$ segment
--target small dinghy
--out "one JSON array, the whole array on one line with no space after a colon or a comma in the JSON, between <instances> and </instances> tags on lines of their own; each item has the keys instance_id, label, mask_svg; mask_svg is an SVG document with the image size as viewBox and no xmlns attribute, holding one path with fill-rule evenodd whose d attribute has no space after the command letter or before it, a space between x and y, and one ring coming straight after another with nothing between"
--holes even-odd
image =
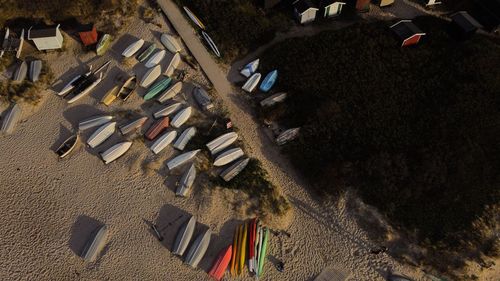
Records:
<instances>
[{"instance_id":1,"label":"small dinghy","mask_svg":"<svg viewBox=\"0 0 500 281\"><path fill-rule=\"evenodd\" d=\"M240 148L234 148L226 151L221 154L216 158L214 162L214 166L223 166L243 156L244 154L243 150Z\"/></svg>"},{"instance_id":2,"label":"small dinghy","mask_svg":"<svg viewBox=\"0 0 500 281\"><path fill-rule=\"evenodd\" d=\"M123 51L122 56L124 56L126 58L132 57L136 52L138 52L145 42L143 39L140 39L131 44Z\"/></svg>"},{"instance_id":3,"label":"small dinghy","mask_svg":"<svg viewBox=\"0 0 500 281\"><path fill-rule=\"evenodd\" d=\"M170 144L171 144L176 137L178 132L174 131L169 131L171 132L167 132L161 136L152 144L150 149L151 149L154 154L158 154L159 153Z\"/></svg>"},{"instance_id":4,"label":"small dinghy","mask_svg":"<svg viewBox=\"0 0 500 281\"><path fill-rule=\"evenodd\" d=\"M248 164L250 159L249 158L245 158L236 162L221 173L220 176L222 178L227 182L228 182L238 175Z\"/></svg>"},{"instance_id":5,"label":"small dinghy","mask_svg":"<svg viewBox=\"0 0 500 281\"><path fill-rule=\"evenodd\" d=\"M57 93L58 96L62 96L64 97L66 95L73 89L78 85L82 83L83 81L87 79L87 77L91 75L92 73L92 64L89 69L86 73L79 75L76 76L65 85L61 91Z\"/></svg>"},{"instance_id":6,"label":"small dinghy","mask_svg":"<svg viewBox=\"0 0 500 281\"><path fill-rule=\"evenodd\" d=\"M112 36L109 34L104 34L100 39L97 44L96 47L96 52L98 56L102 56L108 49L110 45L112 40Z\"/></svg>"},{"instance_id":7,"label":"small dinghy","mask_svg":"<svg viewBox=\"0 0 500 281\"><path fill-rule=\"evenodd\" d=\"M10 111L5 117L2 124L1 130L4 134L9 135L9 134L13 133L14 130L21 117L22 113L21 108L18 104L14 104Z\"/></svg>"},{"instance_id":8,"label":"small dinghy","mask_svg":"<svg viewBox=\"0 0 500 281\"><path fill-rule=\"evenodd\" d=\"M195 228L196 224L196 219L193 215L179 230L175 239L173 249L173 254L180 256L182 256L187 248L188 245L194 233Z\"/></svg>"},{"instance_id":9,"label":"small dinghy","mask_svg":"<svg viewBox=\"0 0 500 281\"><path fill-rule=\"evenodd\" d=\"M166 52L165 50L160 50L162 51L157 52L149 58L147 62L145 64L146 67L149 68L156 66L165 56Z\"/></svg>"},{"instance_id":10,"label":"small dinghy","mask_svg":"<svg viewBox=\"0 0 500 281\"><path fill-rule=\"evenodd\" d=\"M184 6L183 7L184 10L188 16L193 22L194 23L200 28L204 30L205 28L205 26L201 21L188 7Z\"/></svg>"},{"instance_id":11,"label":"small dinghy","mask_svg":"<svg viewBox=\"0 0 500 281\"><path fill-rule=\"evenodd\" d=\"M156 66L148 70L146 74L143 77L140 83L140 86L146 88L150 86L161 74L161 66L159 65Z\"/></svg>"},{"instance_id":12,"label":"small dinghy","mask_svg":"<svg viewBox=\"0 0 500 281\"><path fill-rule=\"evenodd\" d=\"M221 57L221 53L220 52L215 44L212 39L206 32L202 31L202 36L203 36L205 40L208 44L215 55L220 58Z\"/></svg>"},{"instance_id":13,"label":"small dinghy","mask_svg":"<svg viewBox=\"0 0 500 281\"><path fill-rule=\"evenodd\" d=\"M220 136L206 144L207 149L208 148L212 155L214 155L218 153L226 148L236 141L238 137L238 134L234 132L230 132Z\"/></svg>"},{"instance_id":14,"label":"small dinghy","mask_svg":"<svg viewBox=\"0 0 500 281\"><path fill-rule=\"evenodd\" d=\"M167 106L164 108L158 111L153 114L154 118L158 118L167 116L177 111L182 107L182 103L178 102Z\"/></svg>"},{"instance_id":15,"label":"small dinghy","mask_svg":"<svg viewBox=\"0 0 500 281\"><path fill-rule=\"evenodd\" d=\"M200 150L200 149L196 150L195 150L184 153L177 156L167 162L167 167L170 169L168 170L172 170L192 160L197 154Z\"/></svg>"},{"instance_id":16,"label":"small dinghy","mask_svg":"<svg viewBox=\"0 0 500 281\"><path fill-rule=\"evenodd\" d=\"M132 142L123 142L116 144L107 150L101 153L100 152L101 157L105 164L108 164L119 158L129 150L132 144Z\"/></svg>"},{"instance_id":17,"label":"small dinghy","mask_svg":"<svg viewBox=\"0 0 500 281\"><path fill-rule=\"evenodd\" d=\"M108 230L106 225L104 225L94 231L91 236L83 250L81 255L87 262L91 262L95 260L98 254L102 249L106 241L108 233Z\"/></svg>"},{"instance_id":18,"label":"small dinghy","mask_svg":"<svg viewBox=\"0 0 500 281\"><path fill-rule=\"evenodd\" d=\"M193 90L193 94L194 98L202 110L208 111L214 107L210 97L207 92L203 88L199 87L195 87Z\"/></svg>"},{"instance_id":19,"label":"small dinghy","mask_svg":"<svg viewBox=\"0 0 500 281\"><path fill-rule=\"evenodd\" d=\"M272 88L276 81L278 76L278 71L276 70L272 70L274 71L269 72L266 76L262 82L260 86L260 90L264 92L266 92L270 90Z\"/></svg>"},{"instance_id":20,"label":"small dinghy","mask_svg":"<svg viewBox=\"0 0 500 281\"><path fill-rule=\"evenodd\" d=\"M183 109L177 113L174 117L171 122L171 126L175 128L179 128L180 127L188 120L191 115L192 111L192 109L190 106Z\"/></svg>"},{"instance_id":21,"label":"small dinghy","mask_svg":"<svg viewBox=\"0 0 500 281\"><path fill-rule=\"evenodd\" d=\"M173 147L177 149L182 151L190 140L191 140L192 137L194 137L197 131L195 127L190 127L186 129L185 129L175 142L173 145Z\"/></svg>"},{"instance_id":22,"label":"small dinghy","mask_svg":"<svg viewBox=\"0 0 500 281\"><path fill-rule=\"evenodd\" d=\"M100 73L98 77L91 80L89 80L89 84L84 85L79 93L75 94L72 98L67 101L68 104L71 104L77 101L82 98L88 94L102 81L103 77L102 73Z\"/></svg>"},{"instance_id":23,"label":"small dinghy","mask_svg":"<svg viewBox=\"0 0 500 281\"><path fill-rule=\"evenodd\" d=\"M115 86L107 92L101 100L101 104L102 103L107 106L109 106L117 97L118 91L119 93L119 87L117 86Z\"/></svg>"},{"instance_id":24,"label":"small dinghy","mask_svg":"<svg viewBox=\"0 0 500 281\"><path fill-rule=\"evenodd\" d=\"M275 105L276 103L280 103L284 101L287 97L287 93L283 92L279 92L261 101L260 104L263 107L267 107Z\"/></svg>"},{"instance_id":25,"label":"small dinghy","mask_svg":"<svg viewBox=\"0 0 500 281\"><path fill-rule=\"evenodd\" d=\"M213 265L209 272L209 275L213 278L218 281L220 281L224 275L228 267L231 260L233 248L232 245L229 245L220 252Z\"/></svg>"},{"instance_id":26,"label":"small dinghy","mask_svg":"<svg viewBox=\"0 0 500 281\"><path fill-rule=\"evenodd\" d=\"M249 93L251 93L255 89L259 82L261 78L261 74L259 73L254 73L245 83L242 87L243 90Z\"/></svg>"},{"instance_id":27,"label":"small dinghy","mask_svg":"<svg viewBox=\"0 0 500 281\"><path fill-rule=\"evenodd\" d=\"M199 235L193 243L188 252L185 259L186 264L190 265L191 267L196 268L201 260L205 254L210 242L211 234L210 228L204 232L204 233Z\"/></svg>"},{"instance_id":28,"label":"small dinghy","mask_svg":"<svg viewBox=\"0 0 500 281\"><path fill-rule=\"evenodd\" d=\"M149 140L153 140L155 138L169 126L169 117L163 117L163 118L156 121L148 130L145 134L145 138Z\"/></svg>"},{"instance_id":29,"label":"small dinghy","mask_svg":"<svg viewBox=\"0 0 500 281\"><path fill-rule=\"evenodd\" d=\"M173 57L168 66L167 69L164 74L166 76L172 76L174 72L177 68L178 67L181 60L180 54L178 53L176 53Z\"/></svg>"},{"instance_id":30,"label":"small dinghy","mask_svg":"<svg viewBox=\"0 0 500 281\"><path fill-rule=\"evenodd\" d=\"M79 139L79 135L77 134L71 136L63 142L63 144L56 150L56 154L61 158L63 158L70 154L73 151L77 144Z\"/></svg>"},{"instance_id":31,"label":"small dinghy","mask_svg":"<svg viewBox=\"0 0 500 281\"><path fill-rule=\"evenodd\" d=\"M144 97L144 100L149 100L153 98L161 92L165 90L170 84L172 80L168 77L164 77L166 78L163 78L157 82L152 86L149 88Z\"/></svg>"},{"instance_id":32,"label":"small dinghy","mask_svg":"<svg viewBox=\"0 0 500 281\"><path fill-rule=\"evenodd\" d=\"M181 81L179 81L171 87L158 97L157 101L161 103L162 103L174 97L175 96L182 90L183 84Z\"/></svg>"},{"instance_id":33,"label":"small dinghy","mask_svg":"<svg viewBox=\"0 0 500 281\"><path fill-rule=\"evenodd\" d=\"M259 65L260 60L258 59L255 60L247 64L240 72L240 74L247 78L251 76L257 69Z\"/></svg>"},{"instance_id":34,"label":"small dinghy","mask_svg":"<svg viewBox=\"0 0 500 281\"><path fill-rule=\"evenodd\" d=\"M138 55L137 60L142 63L143 62L157 49L156 45L153 42L148 48L143 51Z\"/></svg>"},{"instance_id":35,"label":"small dinghy","mask_svg":"<svg viewBox=\"0 0 500 281\"><path fill-rule=\"evenodd\" d=\"M194 164L193 162L187 170L186 170L181 178L179 185L177 188L176 193L177 196L186 197L192 186L195 180L196 176L196 169Z\"/></svg>"},{"instance_id":36,"label":"small dinghy","mask_svg":"<svg viewBox=\"0 0 500 281\"><path fill-rule=\"evenodd\" d=\"M114 133L116 126L116 122L111 122L106 124L105 124L100 127L91 135L87 141L87 144L92 148L94 148L101 144L110 137Z\"/></svg>"},{"instance_id":37,"label":"small dinghy","mask_svg":"<svg viewBox=\"0 0 500 281\"><path fill-rule=\"evenodd\" d=\"M298 137L300 129L301 128L293 128L286 130L279 135L278 136L276 139L277 144L279 145L283 145L293 140Z\"/></svg>"},{"instance_id":38,"label":"small dinghy","mask_svg":"<svg viewBox=\"0 0 500 281\"><path fill-rule=\"evenodd\" d=\"M124 82L124 83L122 87L120 89L117 95L117 97L123 100L123 101L127 101L128 98L135 92L137 85L137 79L135 75L130 77Z\"/></svg>"},{"instance_id":39,"label":"small dinghy","mask_svg":"<svg viewBox=\"0 0 500 281\"><path fill-rule=\"evenodd\" d=\"M172 53L174 54L181 51L182 49L180 42L179 43L178 39L171 35L166 33L164 33L163 35L162 33L160 40L163 45Z\"/></svg>"},{"instance_id":40,"label":"small dinghy","mask_svg":"<svg viewBox=\"0 0 500 281\"><path fill-rule=\"evenodd\" d=\"M13 77L13 81L16 82L22 82L26 78L27 72L27 65L25 61L22 61L18 66L15 71Z\"/></svg>"},{"instance_id":41,"label":"small dinghy","mask_svg":"<svg viewBox=\"0 0 500 281\"><path fill-rule=\"evenodd\" d=\"M142 117L140 118L135 120L131 122L120 127L119 129L123 136L134 131L142 127L146 121L147 121L148 117Z\"/></svg>"},{"instance_id":42,"label":"small dinghy","mask_svg":"<svg viewBox=\"0 0 500 281\"><path fill-rule=\"evenodd\" d=\"M42 65L42 61L40 60L34 60L30 62L29 77L29 79L33 82L35 82L39 80L40 72L41 74Z\"/></svg>"},{"instance_id":43,"label":"small dinghy","mask_svg":"<svg viewBox=\"0 0 500 281\"><path fill-rule=\"evenodd\" d=\"M93 116L80 122L79 123L79 130L84 130L102 125L112 120L114 118L110 115L96 115L98 116Z\"/></svg>"}]
</instances>

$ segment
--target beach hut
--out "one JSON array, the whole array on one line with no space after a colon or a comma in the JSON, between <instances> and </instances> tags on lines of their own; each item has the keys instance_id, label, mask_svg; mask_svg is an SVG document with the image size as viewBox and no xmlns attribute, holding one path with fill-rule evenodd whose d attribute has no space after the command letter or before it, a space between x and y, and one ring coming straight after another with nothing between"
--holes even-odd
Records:
<instances>
[{"instance_id":1,"label":"beach hut","mask_svg":"<svg viewBox=\"0 0 500 281\"><path fill-rule=\"evenodd\" d=\"M5 52L15 52L16 59L17 58L19 58L21 54L23 46L24 40L24 34L25 30L23 28L19 37L19 38L14 37L12 33L9 28L5 28L5 32L1 38L4 38L0 47L0 57L2 57L3 56Z\"/></svg>"},{"instance_id":2,"label":"beach hut","mask_svg":"<svg viewBox=\"0 0 500 281\"><path fill-rule=\"evenodd\" d=\"M399 38L401 42L401 47L409 46L417 44L420 40L422 36L427 35L419 29L415 24L413 24L411 20L402 20L389 27L393 30L393 31Z\"/></svg>"},{"instance_id":3,"label":"beach hut","mask_svg":"<svg viewBox=\"0 0 500 281\"><path fill-rule=\"evenodd\" d=\"M80 38L84 46L88 46L97 43L98 34L97 33L95 26L91 25L90 28L87 28L83 30L80 32L79 33Z\"/></svg>"},{"instance_id":4,"label":"beach hut","mask_svg":"<svg viewBox=\"0 0 500 281\"><path fill-rule=\"evenodd\" d=\"M471 16L466 12L464 11L460 11L455 13L450 16L451 20L452 20L451 25L452 32L456 34L459 38L464 39L470 38L477 30L477 29L482 28L481 24L480 24Z\"/></svg>"},{"instance_id":5,"label":"beach hut","mask_svg":"<svg viewBox=\"0 0 500 281\"><path fill-rule=\"evenodd\" d=\"M60 24L55 26L43 27L31 27L28 31L28 39L33 41L33 42L39 51L45 50L58 49L62 48L63 42L63 37L60 30Z\"/></svg>"},{"instance_id":6,"label":"beach hut","mask_svg":"<svg viewBox=\"0 0 500 281\"><path fill-rule=\"evenodd\" d=\"M375 0L374 3L375 4L379 6L380 7L384 7L392 5L394 2L394 0Z\"/></svg>"},{"instance_id":7,"label":"beach hut","mask_svg":"<svg viewBox=\"0 0 500 281\"><path fill-rule=\"evenodd\" d=\"M299 22L299 23L304 24L314 21L316 17L317 11L319 10L317 6L310 0L298 0L293 3L294 12L296 17Z\"/></svg>"},{"instance_id":8,"label":"beach hut","mask_svg":"<svg viewBox=\"0 0 500 281\"><path fill-rule=\"evenodd\" d=\"M320 2L320 6L322 10L323 16L326 18L339 16L341 14L342 8L342 7L347 3L338 1L332 0L321 0Z\"/></svg>"}]
</instances>

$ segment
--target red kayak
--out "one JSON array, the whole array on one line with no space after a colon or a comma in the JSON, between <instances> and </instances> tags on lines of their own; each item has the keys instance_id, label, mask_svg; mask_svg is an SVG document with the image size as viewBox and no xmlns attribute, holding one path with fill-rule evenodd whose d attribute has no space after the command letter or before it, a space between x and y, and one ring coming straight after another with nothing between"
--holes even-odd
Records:
<instances>
[{"instance_id":1,"label":"red kayak","mask_svg":"<svg viewBox=\"0 0 500 281\"><path fill-rule=\"evenodd\" d=\"M214 264L209 272L209 275L218 281L221 280L231 260L232 254L232 245L229 245L229 246L221 251L218 256L214 263Z\"/></svg>"},{"instance_id":2,"label":"red kayak","mask_svg":"<svg viewBox=\"0 0 500 281\"><path fill-rule=\"evenodd\" d=\"M249 230L249 248L248 263L250 272L255 272L254 268L255 246L256 232L257 218L255 218L251 220Z\"/></svg>"}]
</instances>

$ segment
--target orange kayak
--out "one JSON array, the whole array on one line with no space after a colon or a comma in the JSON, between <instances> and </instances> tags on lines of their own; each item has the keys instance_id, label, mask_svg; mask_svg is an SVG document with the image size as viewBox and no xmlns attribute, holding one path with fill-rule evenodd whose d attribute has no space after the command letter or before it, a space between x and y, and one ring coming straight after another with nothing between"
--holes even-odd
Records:
<instances>
[{"instance_id":1,"label":"orange kayak","mask_svg":"<svg viewBox=\"0 0 500 281\"><path fill-rule=\"evenodd\" d=\"M232 249L232 245L229 245L229 246L222 250L215 261L214 264L209 272L209 275L215 279L219 281L223 276L231 260L232 254L233 253Z\"/></svg>"},{"instance_id":2,"label":"orange kayak","mask_svg":"<svg viewBox=\"0 0 500 281\"><path fill-rule=\"evenodd\" d=\"M236 258L237 254L237 249L239 237L239 228L238 225L235 229L235 232L233 240L233 248L231 262L230 267L230 271L231 275L235 275Z\"/></svg>"}]
</instances>

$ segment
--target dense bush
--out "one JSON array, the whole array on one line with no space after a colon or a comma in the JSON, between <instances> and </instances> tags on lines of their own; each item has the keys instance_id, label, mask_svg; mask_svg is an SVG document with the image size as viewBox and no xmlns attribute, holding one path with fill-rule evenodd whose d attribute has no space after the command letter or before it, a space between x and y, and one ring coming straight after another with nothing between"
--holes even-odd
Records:
<instances>
[{"instance_id":1,"label":"dense bush","mask_svg":"<svg viewBox=\"0 0 500 281\"><path fill-rule=\"evenodd\" d=\"M457 42L446 34L446 23L434 18L417 18L415 23L428 34L418 46L402 49L388 27L391 23L358 24L342 30L324 32L312 37L288 40L269 49L261 58L264 73L275 68L281 71L276 89L290 92L284 119L288 126L302 126L301 138L286 148L293 162L321 192L333 193L354 187L366 202L377 207L395 224L417 233L420 240L449 249L457 249L464 233L470 232L474 221L481 216L486 206L498 204L500 196L500 70L500 45L478 34L469 41Z\"/></svg>"}]
</instances>

